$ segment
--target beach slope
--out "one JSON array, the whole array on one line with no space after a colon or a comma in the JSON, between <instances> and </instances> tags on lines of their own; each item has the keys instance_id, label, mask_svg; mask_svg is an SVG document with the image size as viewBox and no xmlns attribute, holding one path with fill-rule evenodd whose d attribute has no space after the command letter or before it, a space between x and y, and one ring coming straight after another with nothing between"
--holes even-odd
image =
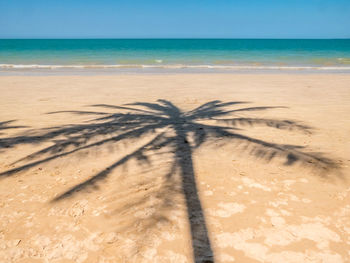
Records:
<instances>
[{"instance_id":1,"label":"beach slope","mask_svg":"<svg viewBox=\"0 0 350 263\"><path fill-rule=\"evenodd\" d=\"M286 262L350 262L350 167L350 75L302 74L190 74L151 75L132 74L107 76L0 76L0 262L7 262Z\"/></svg>"}]
</instances>

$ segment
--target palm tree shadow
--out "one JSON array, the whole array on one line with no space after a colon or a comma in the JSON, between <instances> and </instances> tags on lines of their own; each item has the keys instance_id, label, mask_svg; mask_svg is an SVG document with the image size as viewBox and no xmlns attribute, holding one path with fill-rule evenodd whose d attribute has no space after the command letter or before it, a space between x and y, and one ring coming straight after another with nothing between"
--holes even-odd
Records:
<instances>
[{"instance_id":1,"label":"palm tree shadow","mask_svg":"<svg viewBox=\"0 0 350 263\"><path fill-rule=\"evenodd\" d=\"M272 109L277 107L236 107L249 102L232 102L210 101L190 111L183 111L168 100L159 100L154 103L138 102L121 106L100 104L90 106L105 111L70 111L52 112L48 114L67 113L83 115L95 115L93 119L82 124L76 124L50 128L34 132L30 134L2 139L0 144L11 148L19 144L52 142L52 145L31 154L15 162L16 168L0 173L0 177L10 176L18 172L23 171L58 158L72 155L80 151L117 143L134 140L151 135L153 137L145 143L82 183L74 186L53 199L52 204L71 197L80 193L93 190L117 168L122 166L133 160L141 164L153 166L148 154L164 151L172 155L171 168L166 175L166 181L163 188L164 196L164 202L157 208L162 212L170 203L168 194L175 190L173 176L179 174L181 181L180 190L184 197L191 233L193 253L193 261L198 262L214 262L214 255L208 232L205 218L198 193L196 179L193 164L193 152L204 143L208 143L220 139L227 143L241 144L240 151L245 151L254 156L269 161L278 158L284 158L284 165L293 165L297 164L317 170L321 174L326 174L330 171L340 169L333 160L325 157L320 153L308 152L302 146L271 143L266 141L244 135L240 127L266 126L282 130L294 130L311 134L312 128L294 121L259 118L248 118L241 115L243 113L257 112ZM164 218L160 211L157 218ZM107 111L117 111L113 113Z\"/></svg>"},{"instance_id":2,"label":"palm tree shadow","mask_svg":"<svg viewBox=\"0 0 350 263\"><path fill-rule=\"evenodd\" d=\"M5 130L12 129L27 128L27 126L17 125L13 125L11 124L17 120L10 120L8 121L4 121L0 122L0 135L2 135L2 131Z\"/></svg>"}]
</instances>

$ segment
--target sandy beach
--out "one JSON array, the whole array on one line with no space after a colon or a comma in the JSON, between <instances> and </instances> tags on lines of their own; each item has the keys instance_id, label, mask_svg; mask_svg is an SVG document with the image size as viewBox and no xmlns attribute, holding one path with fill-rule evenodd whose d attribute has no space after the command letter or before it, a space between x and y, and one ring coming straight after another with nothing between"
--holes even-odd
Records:
<instances>
[{"instance_id":1,"label":"sandy beach","mask_svg":"<svg viewBox=\"0 0 350 263\"><path fill-rule=\"evenodd\" d=\"M350 262L350 139L350 74L186 74L154 75L131 74L104 76L0 76L0 262L97 262L101 263L124 262L299 262Z\"/></svg>"}]
</instances>

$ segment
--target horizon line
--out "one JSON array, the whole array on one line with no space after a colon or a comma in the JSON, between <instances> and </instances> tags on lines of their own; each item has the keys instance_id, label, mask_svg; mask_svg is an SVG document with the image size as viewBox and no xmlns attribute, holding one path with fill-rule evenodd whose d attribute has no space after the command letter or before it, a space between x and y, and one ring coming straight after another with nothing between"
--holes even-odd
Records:
<instances>
[{"instance_id":1,"label":"horizon line","mask_svg":"<svg viewBox=\"0 0 350 263\"><path fill-rule=\"evenodd\" d=\"M21 38L23 37L15 38L4 38L0 37L0 40L350 40L350 37L341 38L343 37L335 38L270 38L238 38L231 38L209 37L155 37L115 37L117 38L111 37L83 37L79 38L71 37L58 37L52 38L48 37L48 38L43 37Z\"/></svg>"}]
</instances>

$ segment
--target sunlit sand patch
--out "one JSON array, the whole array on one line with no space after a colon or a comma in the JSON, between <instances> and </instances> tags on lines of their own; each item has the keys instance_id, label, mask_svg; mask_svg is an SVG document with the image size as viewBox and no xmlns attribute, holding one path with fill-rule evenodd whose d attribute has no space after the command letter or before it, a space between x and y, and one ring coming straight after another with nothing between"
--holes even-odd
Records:
<instances>
[{"instance_id":1,"label":"sunlit sand patch","mask_svg":"<svg viewBox=\"0 0 350 263\"><path fill-rule=\"evenodd\" d=\"M175 240L177 237L178 236L174 233L168 232L161 232L161 237L166 240L171 241Z\"/></svg>"},{"instance_id":2,"label":"sunlit sand patch","mask_svg":"<svg viewBox=\"0 0 350 263\"><path fill-rule=\"evenodd\" d=\"M308 183L309 181L309 180L305 178L302 178L298 180L299 182L304 183Z\"/></svg>"},{"instance_id":3,"label":"sunlit sand patch","mask_svg":"<svg viewBox=\"0 0 350 263\"><path fill-rule=\"evenodd\" d=\"M286 223L284 219L285 218L279 217L273 217L270 219L271 223L272 226L276 226L278 227L282 226Z\"/></svg>"},{"instance_id":4,"label":"sunlit sand patch","mask_svg":"<svg viewBox=\"0 0 350 263\"><path fill-rule=\"evenodd\" d=\"M301 200L303 203L311 203L312 201L310 199L304 198Z\"/></svg>"},{"instance_id":5,"label":"sunlit sand patch","mask_svg":"<svg viewBox=\"0 0 350 263\"><path fill-rule=\"evenodd\" d=\"M218 259L220 263L223 262L221 263L228 262L235 262L235 258L234 257L230 255L225 253L221 253L220 255L219 253Z\"/></svg>"},{"instance_id":6,"label":"sunlit sand patch","mask_svg":"<svg viewBox=\"0 0 350 263\"><path fill-rule=\"evenodd\" d=\"M286 210L282 209L278 210L280 211L282 215L287 216L291 216L292 214L292 213Z\"/></svg>"},{"instance_id":7,"label":"sunlit sand patch","mask_svg":"<svg viewBox=\"0 0 350 263\"><path fill-rule=\"evenodd\" d=\"M282 229L274 230L269 230L266 235L265 244L268 244L270 246L276 245L280 245L284 246L290 244L290 243L299 241L303 239L313 240L319 249L329 249L329 242L342 242L338 234L326 227L320 223L310 223L308 224L294 225L290 225L286 226Z\"/></svg>"},{"instance_id":8,"label":"sunlit sand patch","mask_svg":"<svg viewBox=\"0 0 350 263\"><path fill-rule=\"evenodd\" d=\"M269 206L271 206L275 208L287 207L291 201L294 202L298 202L307 204L312 203L312 200L308 198L300 198L296 195L289 192L291 192L290 190L286 190L286 192L282 192L278 193L278 199L277 197L274 201L270 201L268 202ZM287 210L287 214L289 213Z\"/></svg>"},{"instance_id":9,"label":"sunlit sand patch","mask_svg":"<svg viewBox=\"0 0 350 263\"><path fill-rule=\"evenodd\" d=\"M228 195L231 196L236 196L238 194L236 192L232 191L233 192L229 192Z\"/></svg>"},{"instance_id":10,"label":"sunlit sand patch","mask_svg":"<svg viewBox=\"0 0 350 263\"><path fill-rule=\"evenodd\" d=\"M164 256L157 256L153 258L152 259L152 260L148 262L152 262L159 263L165 262L174 263L186 263L188 262L188 258L184 255L177 253L173 251L167 250L169 251L166 251Z\"/></svg>"},{"instance_id":11,"label":"sunlit sand patch","mask_svg":"<svg viewBox=\"0 0 350 263\"><path fill-rule=\"evenodd\" d=\"M209 191L205 191L204 194L206 196L212 196L213 195L213 191L207 190Z\"/></svg>"},{"instance_id":12,"label":"sunlit sand patch","mask_svg":"<svg viewBox=\"0 0 350 263\"><path fill-rule=\"evenodd\" d=\"M292 201L299 202L301 201L298 196L297 196L293 194L288 194L288 198Z\"/></svg>"},{"instance_id":13,"label":"sunlit sand patch","mask_svg":"<svg viewBox=\"0 0 350 263\"><path fill-rule=\"evenodd\" d=\"M254 229L250 228L244 229L234 233L224 233L216 235L216 240L219 247L224 248L230 247L244 252L246 256L262 262L321 262L343 262L342 258L339 254L334 254L329 251L330 242L341 242L340 236L320 223L309 224L293 225L288 225L283 227L265 228ZM299 253L291 251L275 252L270 252L271 247L272 248L287 246L293 243L298 242L305 239L315 242L315 250L309 250L305 253ZM265 237L264 244L254 242L254 239L263 238L261 237ZM323 259L328 259L331 261L323 261ZM296 257L293 257L294 253Z\"/></svg>"},{"instance_id":14,"label":"sunlit sand patch","mask_svg":"<svg viewBox=\"0 0 350 263\"><path fill-rule=\"evenodd\" d=\"M281 199L278 199L274 201L271 201L270 200L269 205L278 208L276 207L283 206L287 206L288 204L289 203L285 200Z\"/></svg>"},{"instance_id":15,"label":"sunlit sand patch","mask_svg":"<svg viewBox=\"0 0 350 263\"><path fill-rule=\"evenodd\" d=\"M102 214L107 212L107 206L105 205L103 205L93 210L92 213L93 216L100 216Z\"/></svg>"},{"instance_id":16,"label":"sunlit sand patch","mask_svg":"<svg viewBox=\"0 0 350 263\"><path fill-rule=\"evenodd\" d=\"M148 260L149 260L153 259L156 255L157 253L157 249L153 248L149 248L147 249L141 253L141 256Z\"/></svg>"},{"instance_id":17,"label":"sunlit sand patch","mask_svg":"<svg viewBox=\"0 0 350 263\"><path fill-rule=\"evenodd\" d=\"M279 215L281 214L272 209L267 209L266 214L270 217L270 221L272 226L280 227L284 225L286 222L284 218Z\"/></svg>"},{"instance_id":18,"label":"sunlit sand patch","mask_svg":"<svg viewBox=\"0 0 350 263\"><path fill-rule=\"evenodd\" d=\"M333 254L329 252L323 252L307 251L307 253L296 252L292 251L282 251L284 252L277 253L273 253L269 254L266 260L266 262L278 263L283 262L288 263L313 262L334 263L343 263L344 261L341 256L337 254Z\"/></svg>"},{"instance_id":19,"label":"sunlit sand patch","mask_svg":"<svg viewBox=\"0 0 350 263\"><path fill-rule=\"evenodd\" d=\"M338 192L337 198L340 200L344 200L347 196L348 198L348 196L350 192L350 188L346 189L346 190L339 193Z\"/></svg>"},{"instance_id":20,"label":"sunlit sand patch","mask_svg":"<svg viewBox=\"0 0 350 263\"><path fill-rule=\"evenodd\" d=\"M285 190L289 191L290 189L291 191L291 186L297 182L296 180L285 180L281 183L283 183Z\"/></svg>"},{"instance_id":21,"label":"sunlit sand patch","mask_svg":"<svg viewBox=\"0 0 350 263\"><path fill-rule=\"evenodd\" d=\"M279 213L272 209L267 209L266 212L267 215L271 217L275 217L279 216Z\"/></svg>"},{"instance_id":22,"label":"sunlit sand patch","mask_svg":"<svg viewBox=\"0 0 350 263\"><path fill-rule=\"evenodd\" d=\"M246 177L244 177L243 179L242 177L242 182L243 182L245 186L252 188L254 188L261 189L261 190L270 192L271 190L271 188L256 182L256 181L250 178Z\"/></svg>"},{"instance_id":23,"label":"sunlit sand patch","mask_svg":"<svg viewBox=\"0 0 350 263\"><path fill-rule=\"evenodd\" d=\"M246 207L245 205L237 203L224 203L222 202L218 204L218 207L220 207L220 209L207 209L207 211L211 216L215 216L225 218L229 217L237 213L240 213L244 211Z\"/></svg>"}]
</instances>

